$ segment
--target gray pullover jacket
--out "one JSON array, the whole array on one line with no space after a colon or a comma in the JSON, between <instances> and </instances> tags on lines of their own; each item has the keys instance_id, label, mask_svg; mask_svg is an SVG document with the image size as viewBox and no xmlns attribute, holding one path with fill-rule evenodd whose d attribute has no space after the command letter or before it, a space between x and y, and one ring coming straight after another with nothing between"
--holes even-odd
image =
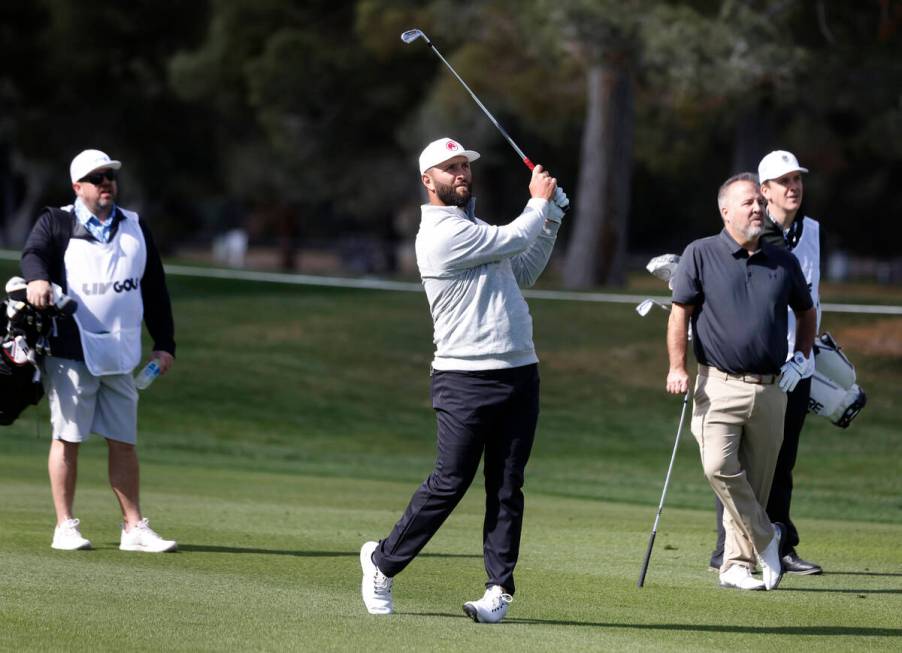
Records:
<instances>
[{"instance_id":1,"label":"gray pullover jacket","mask_svg":"<svg viewBox=\"0 0 902 653\"><path fill-rule=\"evenodd\" d=\"M560 223L559 211L543 199L532 198L519 218L504 226L493 226L475 217L473 199L466 210L450 206L423 205L421 221L416 240L416 259L433 318L435 354L432 366L437 370L473 371L518 367L538 362L532 338L532 319L520 288L532 286L544 269L550 257Z\"/></svg>"}]
</instances>

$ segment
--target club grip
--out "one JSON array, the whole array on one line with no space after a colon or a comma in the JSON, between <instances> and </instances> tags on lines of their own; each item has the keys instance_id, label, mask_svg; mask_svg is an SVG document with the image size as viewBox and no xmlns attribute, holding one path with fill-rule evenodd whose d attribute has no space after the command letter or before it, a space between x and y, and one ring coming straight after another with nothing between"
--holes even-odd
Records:
<instances>
[{"instance_id":1,"label":"club grip","mask_svg":"<svg viewBox=\"0 0 902 653\"><path fill-rule=\"evenodd\" d=\"M524 156L522 160L523 160L524 164L531 170L535 169L535 164L527 157Z\"/></svg>"},{"instance_id":2,"label":"club grip","mask_svg":"<svg viewBox=\"0 0 902 653\"><path fill-rule=\"evenodd\" d=\"M637 584L637 587L641 588L643 587L655 539L656 535L656 531L652 531L649 539L647 548Z\"/></svg>"}]
</instances>

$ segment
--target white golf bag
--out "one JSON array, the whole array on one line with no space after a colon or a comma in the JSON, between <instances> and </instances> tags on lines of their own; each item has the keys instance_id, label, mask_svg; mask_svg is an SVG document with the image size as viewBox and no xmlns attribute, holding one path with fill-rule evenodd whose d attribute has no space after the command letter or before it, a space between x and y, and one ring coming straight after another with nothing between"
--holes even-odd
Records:
<instances>
[{"instance_id":1,"label":"white golf bag","mask_svg":"<svg viewBox=\"0 0 902 653\"><path fill-rule=\"evenodd\" d=\"M826 418L840 428L846 428L866 404L866 395L856 383L856 375L854 367L830 334L826 332L816 337L814 346L815 364L815 372L812 379L808 411Z\"/></svg>"}]
</instances>

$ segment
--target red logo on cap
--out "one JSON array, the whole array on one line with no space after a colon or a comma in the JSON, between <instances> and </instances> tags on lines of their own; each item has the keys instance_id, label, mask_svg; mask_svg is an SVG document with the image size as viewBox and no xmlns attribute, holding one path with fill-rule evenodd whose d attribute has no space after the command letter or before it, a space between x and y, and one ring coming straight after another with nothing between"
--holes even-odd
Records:
<instances>
[{"instance_id":1,"label":"red logo on cap","mask_svg":"<svg viewBox=\"0 0 902 653\"><path fill-rule=\"evenodd\" d=\"M449 140L446 144L446 148L450 151L454 151L459 149L461 147L457 143L451 140Z\"/></svg>"}]
</instances>

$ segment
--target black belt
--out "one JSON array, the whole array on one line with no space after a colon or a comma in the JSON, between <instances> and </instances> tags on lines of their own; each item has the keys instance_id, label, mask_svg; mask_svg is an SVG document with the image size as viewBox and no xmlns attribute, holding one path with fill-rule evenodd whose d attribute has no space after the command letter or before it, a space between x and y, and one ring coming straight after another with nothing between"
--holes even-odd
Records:
<instances>
[{"instance_id":1,"label":"black belt","mask_svg":"<svg viewBox=\"0 0 902 653\"><path fill-rule=\"evenodd\" d=\"M753 374L749 373L743 374L734 374L722 371L716 368L704 365L698 365L698 375L725 380L734 380L752 384L769 385L776 383L779 378L779 374Z\"/></svg>"}]
</instances>

